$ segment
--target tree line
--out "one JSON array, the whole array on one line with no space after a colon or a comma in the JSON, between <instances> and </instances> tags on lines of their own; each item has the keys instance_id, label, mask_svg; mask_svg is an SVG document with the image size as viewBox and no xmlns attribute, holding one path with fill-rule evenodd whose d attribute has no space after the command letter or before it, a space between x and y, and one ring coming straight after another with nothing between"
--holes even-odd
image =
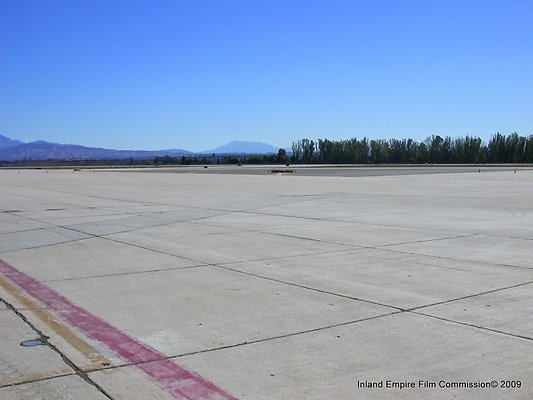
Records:
<instances>
[{"instance_id":1,"label":"tree line","mask_svg":"<svg viewBox=\"0 0 533 400\"><path fill-rule=\"evenodd\" d=\"M464 164L487 163L533 163L533 135L527 137L514 133L507 135L497 133L486 143L478 137L467 136L455 138L436 135L431 136L420 142L412 139L384 139L370 140L365 137L361 139L356 138L341 140L320 139L316 141L305 138L293 142L291 161L295 163L325 163L329 164L344 163L353 164L376 163L407 164Z\"/></svg>"}]
</instances>

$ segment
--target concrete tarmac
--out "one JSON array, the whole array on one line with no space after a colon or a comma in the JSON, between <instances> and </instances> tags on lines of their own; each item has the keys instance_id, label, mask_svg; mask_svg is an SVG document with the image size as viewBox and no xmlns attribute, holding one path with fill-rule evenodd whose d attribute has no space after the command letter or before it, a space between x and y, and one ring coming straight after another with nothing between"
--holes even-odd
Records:
<instances>
[{"instance_id":1,"label":"concrete tarmac","mask_svg":"<svg viewBox=\"0 0 533 400\"><path fill-rule=\"evenodd\" d=\"M173 399L314 399L533 399L533 170L525 168L428 168L301 168L294 172L272 174L268 167L185 168L148 170L0 170L0 399L114 399L118 400Z\"/></svg>"}]
</instances>

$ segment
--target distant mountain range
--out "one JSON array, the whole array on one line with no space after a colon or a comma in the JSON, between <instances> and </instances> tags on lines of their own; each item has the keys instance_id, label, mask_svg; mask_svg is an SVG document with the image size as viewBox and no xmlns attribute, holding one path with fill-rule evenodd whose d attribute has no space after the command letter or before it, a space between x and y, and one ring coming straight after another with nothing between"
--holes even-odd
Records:
<instances>
[{"instance_id":1,"label":"distant mountain range","mask_svg":"<svg viewBox=\"0 0 533 400\"><path fill-rule=\"evenodd\" d=\"M0 160L6 161L25 160L48 160L52 159L59 160L82 160L115 159L136 158L140 159L166 155L176 157L198 154L243 154L245 153L254 154L277 153L278 149L265 143L247 142L241 142L235 141L208 151L197 153L181 149L170 149L150 151L142 150L120 150L90 147L78 145L52 143L44 141L37 141L29 143L25 143L0 135Z\"/></svg>"},{"instance_id":2,"label":"distant mountain range","mask_svg":"<svg viewBox=\"0 0 533 400\"><path fill-rule=\"evenodd\" d=\"M3 149L16 146L24 143L18 140L14 140L2 135L0 135L0 149Z\"/></svg>"}]
</instances>

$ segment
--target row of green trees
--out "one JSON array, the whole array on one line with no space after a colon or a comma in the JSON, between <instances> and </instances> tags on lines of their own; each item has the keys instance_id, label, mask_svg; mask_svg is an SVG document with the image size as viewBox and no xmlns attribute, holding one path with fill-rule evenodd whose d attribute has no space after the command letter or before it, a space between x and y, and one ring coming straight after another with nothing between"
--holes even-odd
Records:
<instances>
[{"instance_id":1,"label":"row of green trees","mask_svg":"<svg viewBox=\"0 0 533 400\"><path fill-rule=\"evenodd\" d=\"M454 138L434 135L420 142L412 139L384 139L370 140L366 138L341 140L320 139L316 142L308 139L301 139L292 143L292 153L291 162L296 163L402 163L422 164L427 163L450 164L475 163L533 163L533 135L525 137L515 133L508 135L497 133L491 137L487 144L478 137L469 136Z\"/></svg>"}]
</instances>

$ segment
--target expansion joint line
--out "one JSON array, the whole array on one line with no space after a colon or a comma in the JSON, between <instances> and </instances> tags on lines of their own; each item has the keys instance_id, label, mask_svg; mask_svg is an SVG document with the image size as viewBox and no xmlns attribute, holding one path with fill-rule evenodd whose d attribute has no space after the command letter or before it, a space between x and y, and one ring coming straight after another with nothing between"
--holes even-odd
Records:
<instances>
[{"instance_id":1,"label":"expansion joint line","mask_svg":"<svg viewBox=\"0 0 533 400\"><path fill-rule=\"evenodd\" d=\"M483 295L526 285L533 283L533 281L496 289L458 298L448 300L437 303L429 304L417 307L409 308L403 308L395 306L364 299L357 298L350 296L297 284L263 276L220 265L212 264L215 267L275 282L304 289L348 299L395 309L396 311L387 315L395 314L396 315L404 313L411 313L452 323L492 332L508 336L529 340L533 340L533 338L502 331L478 325L435 316L430 314L423 313L415 310L417 310L441 304L445 304L465 299Z\"/></svg>"},{"instance_id":2,"label":"expansion joint line","mask_svg":"<svg viewBox=\"0 0 533 400\"><path fill-rule=\"evenodd\" d=\"M415 311L426 308L446 304L472 298L488 294L490 294L506 290L528 285L533 283L533 281L529 281L517 284L499 288L485 291L473 294L447 300L428 304L407 309L405 311L415 312Z\"/></svg>"},{"instance_id":3,"label":"expansion joint line","mask_svg":"<svg viewBox=\"0 0 533 400\"><path fill-rule=\"evenodd\" d=\"M491 332L507 336L525 340L533 341L532 337L525 336L495 329L465 322L458 321L454 320L425 313L414 311L404 311L406 312L423 316L430 318L439 320L459 325L466 326Z\"/></svg>"},{"instance_id":4,"label":"expansion joint line","mask_svg":"<svg viewBox=\"0 0 533 400\"><path fill-rule=\"evenodd\" d=\"M330 295L347 299L385 307L399 311L407 311L403 308L392 305L359 298L351 296L341 294L308 286L302 285L268 277L261 275L243 271L218 264L210 264L213 266L222 269L266 280L283 284L308 290Z\"/></svg>"},{"instance_id":5,"label":"expansion joint line","mask_svg":"<svg viewBox=\"0 0 533 400\"><path fill-rule=\"evenodd\" d=\"M0 302L2 303L25 323L39 336L39 340L60 356L64 363L68 365L74 372L77 375L87 383L95 388L106 397L111 400L113 399L104 389L90 378L87 373L81 370L62 352L54 345L48 341L49 337L47 336L28 320L29 319L19 311L10 303L1 297ZM39 381L47 380L64 376L70 376L74 374L61 374L53 377L36 380L28 382L21 382L16 385L19 385Z\"/></svg>"}]
</instances>

